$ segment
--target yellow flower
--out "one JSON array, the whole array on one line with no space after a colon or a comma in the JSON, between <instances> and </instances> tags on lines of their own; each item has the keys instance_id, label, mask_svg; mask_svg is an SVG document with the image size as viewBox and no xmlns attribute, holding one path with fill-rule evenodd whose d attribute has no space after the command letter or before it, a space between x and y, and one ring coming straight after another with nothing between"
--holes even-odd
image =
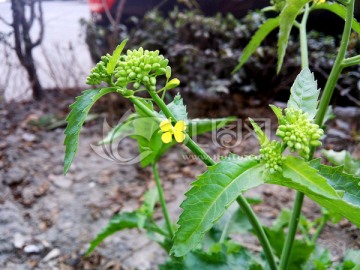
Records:
<instances>
[{"instance_id":1,"label":"yellow flower","mask_svg":"<svg viewBox=\"0 0 360 270\"><path fill-rule=\"evenodd\" d=\"M175 125L176 126L172 126L170 120L166 119L167 120L163 120L160 124L160 128L163 133L161 138L164 143L170 143L172 140L172 135L174 135L176 141L179 143L183 142L185 139L185 135L184 131L186 130L186 125L184 121L182 120L178 121Z\"/></svg>"},{"instance_id":2,"label":"yellow flower","mask_svg":"<svg viewBox=\"0 0 360 270\"><path fill-rule=\"evenodd\" d=\"M315 4L318 4L316 5L321 4L322 4L326 2L326 0L314 0Z\"/></svg>"}]
</instances>

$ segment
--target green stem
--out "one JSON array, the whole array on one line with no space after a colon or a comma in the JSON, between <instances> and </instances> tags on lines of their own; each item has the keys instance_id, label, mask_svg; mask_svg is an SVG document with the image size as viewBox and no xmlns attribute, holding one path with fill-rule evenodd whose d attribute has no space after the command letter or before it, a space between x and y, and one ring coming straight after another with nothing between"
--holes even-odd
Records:
<instances>
[{"instance_id":1,"label":"green stem","mask_svg":"<svg viewBox=\"0 0 360 270\"><path fill-rule=\"evenodd\" d=\"M354 0L350 0L349 4L347 7L347 12L344 29L340 46L335 62L325 86L320 102L318 112L315 119L315 123L322 126L325 115L338 79L343 67L343 63L345 56L351 31L352 22L354 10ZM293 244L295 237L300 215L304 197L303 193L298 192L295 200L293 213L290 221L288 233L281 257L280 269L285 270L288 268ZM310 153L310 159L313 158L315 147L312 147ZM307 48L302 48L301 51L303 59L303 53L307 56ZM300 31L301 36L306 39L306 31L304 32ZM304 15L301 26L307 22L304 20L305 14ZM302 59L302 64L306 63L306 61ZM301 43L302 47L307 43Z\"/></svg>"},{"instance_id":2,"label":"green stem","mask_svg":"<svg viewBox=\"0 0 360 270\"><path fill-rule=\"evenodd\" d=\"M311 243L314 244L315 244L317 240L320 235L326 224L329 219L329 216L325 215L326 216L322 216L321 221L314 234L311 240Z\"/></svg>"},{"instance_id":3,"label":"green stem","mask_svg":"<svg viewBox=\"0 0 360 270\"><path fill-rule=\"evenodd\" d=\"M344 29L339 50L328 80L327 81L319 104L319 108L318 112L316 116L315 123L322 127L323 121L325 116L331 99L338 79L341 72L343 68L342 64L344 60L351 32L352 23L354 10L354 0L350 0L347 8L347 12L346 16Z\"/></svg>"},{"instance_id":4,"label":"green stem","mask_svg":"<svg viewBox=\"0 0 360 270\"><path fill-rule=\"evenodd\" d=\"M302 69L309 67L308 58L308 53L307 36L306 25L307 27L307 22L309 14L309 4L307 3L305 7L305 9L300 26L300 38L301 58L301 63Z\"/></svg>"},{"instance_id":5,"label":"green stem","mask_svg":"<svg viewBox=\"0 0 360 270\"><path fill-rule=\"evenodd\" d=\"M163 190L157 167L155 162L153 163L152 164L152 168L154 175L159 196L160 203L163 211L164 216L168 230L171 240L174 236L174 232L172 226L172 225L168 212L165 199Z\"/></svg>"},{"instance_id":6,"label":"green stem","mask_svg":"<svg viewBox=\"0 0 360 270\"><path fill-rule=\"evenodd\" d=\"M290 261L291 255L300 217L303 202L304 198L304 194L300 192L297 192L296 195L292 215L290 220L288 233L285 242L282 252L280 262L279 269L284 270L288 268ZM310 9L309 8L309 4L306 4L304 13L302 18L301 23L298 27L300 32L300 37L301 59L301 65L302 69L308 68L309 64L308 59L308 53L307 36L306 27Z\"/></svg>"},{"instance_id":7,"label":"green stem","mask_svg":"<svg viewBox=\"0 0 360 270\"><path fill-rule=\"evenodd\" d=\"M273 254L271 246L263 228L260 224L259 226L259 221L256 215L249 204L243 194L236 199L238 203L244 212L252 226L263 248L264 253L267 259L270 269L278 269L276 264L274 255Z\"/></svg>"},{"instance_id":8,"label":"green stem","mask_svg":"<svg viewBox=\"0 0 360 270\"><path fill-rule=\"evenodd\" d=\"M359 65L360 63L360 55L358 55L356 56L347 58L343 60L342 66L343 68L355 65Z\"/></svg>"},{"instance_id":9,"label":"green stem","mask_svg":"<svg viewBox=\"0 0 360 270\"><path fill-rule=\"evenodd\" d=\"M304 197L304 194L300 192L297 192L293 209L292 215L290 220L288 233L285 242L282 252L281 257L279 269L282 270L286 270L288 267L290 260L293 245L299 221Z\"/></svg>"},{"instance_id":10,"label":"green stem","mask_svg":"<svg viewBox=\"0 0 360 270\"><path fill-rule=\"evenodd\" d=\"M251 223L256 233L259 240L263 247L265 255L268 261L271 270L277 270L277 266L275 262L275 258L268 240L263 228L251 207L248 203L244 196L240 194L237 199L237 201ZM216 165L216 162L201 148L187 135L185 145L197 156L208 166ZM149 91L150 94L154 101L159 107L162 111L166 117L171 118L174 122L178 121L168 108L162 99L157 95L155 91Z\"/></svg>"}]
</instances>

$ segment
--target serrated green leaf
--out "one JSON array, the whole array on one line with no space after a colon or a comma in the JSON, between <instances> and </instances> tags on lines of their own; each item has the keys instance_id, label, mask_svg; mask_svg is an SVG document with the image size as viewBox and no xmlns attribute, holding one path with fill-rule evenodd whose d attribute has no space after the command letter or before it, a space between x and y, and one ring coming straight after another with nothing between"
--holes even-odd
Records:
<instances>
[{"instance_id":1,"label":"serrated green leaf","mask_svg":"<svg viewBox=\"0 0 360 270\"><path fill-rule=\"evenodd\" d=\"M183 100L180 94L178 93L174 98L174 99L171 103L167 104L168 109L170 110L176 119L177 120L187 120L187 114L186 107L183 102ZM163 114L161 111L160 114Z\"/></svg>"},{"instance_id":2,"label":"serrated green leaf","mask_svg":"<svg viewBox=\"0 0 360 270\"><path fill-rule=\"evenodd\" d=\"M72 109L66 119L67 123L68 123L64 133L66 135L65 137L64 144L66 148L65 152L64 165L64 174L66 174L70 166L77 151L80 131L83 124L89 111L95 102L100 98L106 94L117 91L115 88L105 88L101 89L93 89L84 91L81 96L77 97L76 100L70 107Z\"/></svg>"},{"instance_id":3,"label":"serrated green leaf","mask_svg":"<svg viewBox=\"0 0 360 270\"><path fill-rule=\"evenodd\" d=\"M125 47L126 43L127 43L128 39L125 39L117 46L112 55L107 66L107 72L108 74L112 74L116 66L117 62L119 59L124 47Z\"/></svg>"},{"instance_id":4,"label":"serrated green leaf","mask_svg":"<svg viewBox=\"0 0 360 270\"><path fill-rule=\"evenodd\" d=\"M125 212L116 215L110 219L110 220L106 227L97 235L95 239L90 242L90 246L87 251L87 255L91 253L100 243L104 241L104 239L113 234L120 231L125 229L138 228L139 220L139 216L137 212ZM150 229L150 225L145 223L144 227Z\"/></svg>"},{"instance_id":5,"label":"serrated green leaf","mask_svg":"<svg viewBox=\"0 0 360 270\"><path fill-rule=\"evenodd\" d=\"M228 241L223 244L217 243L207 252L200 250L195 250L190 252L183 257L181 261L174 258L163 265L159 266L161 270L193 270L197 269L216 270L237 270L241 269L260 270L264 269L262 265L263 264L258 257L239 245L229 241Z\"/></svg>"},{"instance_id":6,"label":"serrated green leaf","mask_svg":"<svg viewBox=\"0 0 360 270\"><path fill-rule=\"evenodd\" d=\"M262 130L259 125L254 122L253 119L249 118L249 120L256 134L260 145L266 144L269 143L269 140L266 135Z\"/></svg>"},{"instance_id":7,"label":"serrated green leaf","mask_svg":"<svg viewBox=\"0 0 360 270\"><path fill-rule=\"evenodd\" d=\"M328 183L337 191L343 191L342 199L350 204L356 205L360 208L360 178L343 172L343 166L333 167L324 165L320 163L320 159L317 159L310 162L310 165L318 170L320 175L327 179Z\"/></svg>"},{"instance_id":8,"label":"serrated green leaf","mask_svg":"<svg viewBox=\"0 0 360 270\"><path fill-rule=\"evenodd\" d=\"M325 3L313 5L311 9L314 10L326 10L331 12L335 14L345 20L346 18L346 7L343 6L343 5L333 2L325 2ZM358 33L359 35L360 33L360 25L355 18L353 18L352 25L352 29Z\"/></svg>"},{"instance_id":9,"label":"serrated green leaf","mask_svg":"<svg viewBox=\"0 0 360 270\"><path fill-rule=\"evenodd\" d=\"M266 182L269 183L285 186L302 192L320 205L332 212L337 213L345 217L358 226L360 226L360 215L356 214L360 212L360 205L354 204L354 200L350 201L345 198L346 191L344 197L340 197L336 190L331 185L332 182L328 180L315 169L311 167L309 163L307 163L301 159L293 156L287 156L283 162L282 173L269 174ZM339 179L335 181L340 181Z\"/></svg>"},{"instance_id":10,"label":"serrated green leaf","mask_svg":"<svg viewBox=\"0 0 360 270\"><path fill-rule=\"evenodd\" d=\"M360 177L360 160L358 160L354 159L348 151L344 150L338 152L331 150L322 150L322 153L327 160L334 165L337 166L343 165L344 167L343 168L344 172L355 175L355 176Z\"/></svg>"},{"instance_id":11,"label":"serrated green leaf","mask_svg":"<svg viewBox=\"0 0 360 270\"><path fill-rule=\"evenodd\" d=\"M211 167L192 184L192 188L186 193L187 198L181 205L183 212L180 217L178 222L179 226L174 238L174 245L171 252L177 256L183 256L199 244L207 231L211 229L215 222L219 220L224 213L227 207L238 197L241 192L264 183L263 176L264 165L260 164L256 158L252 157L243 158L232 155L219 163Z\"/></svg>"},{"instance_id":12,"label":"serrated green leaf","mask_svg":"<svg viewBox=\"0 0 360 270\"><path fill-rule=\"evenodd\" d=\"M295 109L301 110L308 113L308 118L313 119L317 113L318 99L320 91L317 87L317 83L312 72L308 68L304 68L296 78L294 83L291 88L291 94L287 106L288 108L292 107Z\"/></svg>"},{"instance_id":13,"label":"serrated green leaf","mask_svg":"<svg viewBox=\"0 0 360 270\"><path fill-rule=\"evenodd\" d=\"M233 74L239 70L247 61L249 58L255 51L259 46L264 39L276 28L279 26L280 21L280 17L275 17L277 18L272 18L265 21L259 28L253 36L250 41L244 49L241 56L239 60L239 63L232 72Z\"/></svg>"},{"instance_id":14,"label":"serrated green leaf","mask_svg":"<svg viewBox=\"0 0 360 270\"><path fill-rule=\"evenodd\" d=\"M291 30L296 18L304 6L312 0L287 0L285 5L283 9L280 14L279 30L278 47L278 59L277 72L279 73L282 66Z\"/></svg>"}]
</instances>

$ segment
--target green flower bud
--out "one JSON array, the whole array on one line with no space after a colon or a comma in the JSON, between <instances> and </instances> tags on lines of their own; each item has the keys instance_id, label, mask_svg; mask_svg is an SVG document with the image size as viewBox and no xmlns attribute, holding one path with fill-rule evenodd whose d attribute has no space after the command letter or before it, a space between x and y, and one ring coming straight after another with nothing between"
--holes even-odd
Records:
<instances>
[{"instance_id":1,"label":"green flower bud","mask_svg":"<svg viewBox=\"0 0 360 270\"><path fill-rule=\"evenodd\" d=\"M144 76L142 79L143 83L148 84L149 84L150 81L148 76Z\"/></svg>"},{"instance_id":2,"label":"green flower bud","mask_svg":"<svg viewBox=\"0 0 360 270\"><path fill-rule=\"evenodd\" d=\"M128 77L131 79L135 79L136 77L136 73L135 72L131 72Z\"/></svg>"},{"instance_id":3,"label":"green flower bud","mask_svg":"<svg viewBox=\"0 0 360 270\"><path fill-rule=\"evenodd\" d=\"M278 142L274 140L275 141L269 142L261 146L260 153L260 161L264 163L269 173L273 174L273 173L282 171L282 164L283 160L281 147L281 143Z\"/></svg>"},{"instance_id":4,"label":"green flower bud","mask_svg":"<svg viewBox=\"0 0 360 270\"><path fill-rule=\"evenodd\" d=\"M138 89L140 87L140 83L139 82L135 82L133 85L135 89Z\"/></svg>"},{"instance_id":5,"label":"green flower bud","mask_svg":"<svg viewBox=\"0 0 360 270\"><path fill-rule=\"evenodd\" d=\"M175 78L171 80L166 84L165 88L169 90L175 88L180 85L180 80L176 78Z\"/></svg>"},{"instance_id":6,"label":"green flower bud","mask_svg":"<svg viewBox=\"0 0 360 270\"><path fill-rule=\"evenodd\" d=\"M310 152L309 147L310 145L315 146L320 146L321 142L317 140L322 136L323 132L318 125L314 124L311 119L308 118L308 114L296 109L292 108L286 108L284 117L280 121L281 123L278 128L276 135L281 138L284 142L289 148L291 152L298 152L301 157L307 158Z\"/></svg>"},{"instance_id":7,"label":"green flower bud","mask_svg":"<svg viewBox=\"0 0 360 270\"><path fill-rule=\"evenodd\" d=\"M151 77L150 80L150 84L152 85L156 85L156 78L155 77Z\"/></svg>"}]
</instances>

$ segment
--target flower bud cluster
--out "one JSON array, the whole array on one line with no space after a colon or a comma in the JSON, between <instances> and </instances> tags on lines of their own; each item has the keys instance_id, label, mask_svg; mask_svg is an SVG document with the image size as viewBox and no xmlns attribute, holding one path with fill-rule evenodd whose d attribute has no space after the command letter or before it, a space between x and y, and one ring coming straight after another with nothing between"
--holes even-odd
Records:
<instances>
[{"instance_id":1,"label":"flower bud cluster","mask_svg":"<svg viewBox=\"0 0 360 270\"><path fill-rule=\"evenodd\" d=\"M282 170L282 163L284 158L282 155L281 143L275 140L272 141L262 145L260 151L260 160L265 163L265 165L268 170L271 174L277 172L281 172Z\"/></svg>"},{"instance_id":2,"label":"flower bud cluster","mask_svg":"<svg viewBox=\"0 0 360 270\"><path fill-rule=\"evenodd\" d=\"M101 59L91 71L90 75L87 78L87 79L86 83L90 85L95 85L99 84L104 81L107 81L109 77L109 75L107 72L107 65L111 56L110 54L106 54L106 55L101 57Z\"/></svg>"},{"instance_id":3,"label":"flower bud cluster","mask_svg":"<svg viewBox=\"0 0 360 270\"><path fill-rule=\"evenodd\" d=\"M148 90L152 91L156 91L156 76L165 74L167 66L169 61L165 59L163 55L159 55L159 50L153 51L143 50L143 48L139 48L141 49L130 51L132 50L128 50L126 55L121 57L114 72L116 80L116 85L122 87L126 87L127 84L132 83L135 89L137 89L143 84Z\"/></svg>"},{"instance_id":4,"label":"flower bud cluster","mask_svg":"<svg viewBox=\"0 0 360 270\"><path fill-rule=\"evenodd\" d=\"M280 124L277 130L276 135L280 137L289 148L293 152L297 151L301 157L305 158L305 159L309 158L310 146L314 146L315 147L323 145L319 140L323 134L323 130L316 124L314 124L312 120L308 118L307 113L303 113L301 110L297 110L293 108L286 108L285 111L285 116L281 119Z\"/></svg>"}]
</instances>

